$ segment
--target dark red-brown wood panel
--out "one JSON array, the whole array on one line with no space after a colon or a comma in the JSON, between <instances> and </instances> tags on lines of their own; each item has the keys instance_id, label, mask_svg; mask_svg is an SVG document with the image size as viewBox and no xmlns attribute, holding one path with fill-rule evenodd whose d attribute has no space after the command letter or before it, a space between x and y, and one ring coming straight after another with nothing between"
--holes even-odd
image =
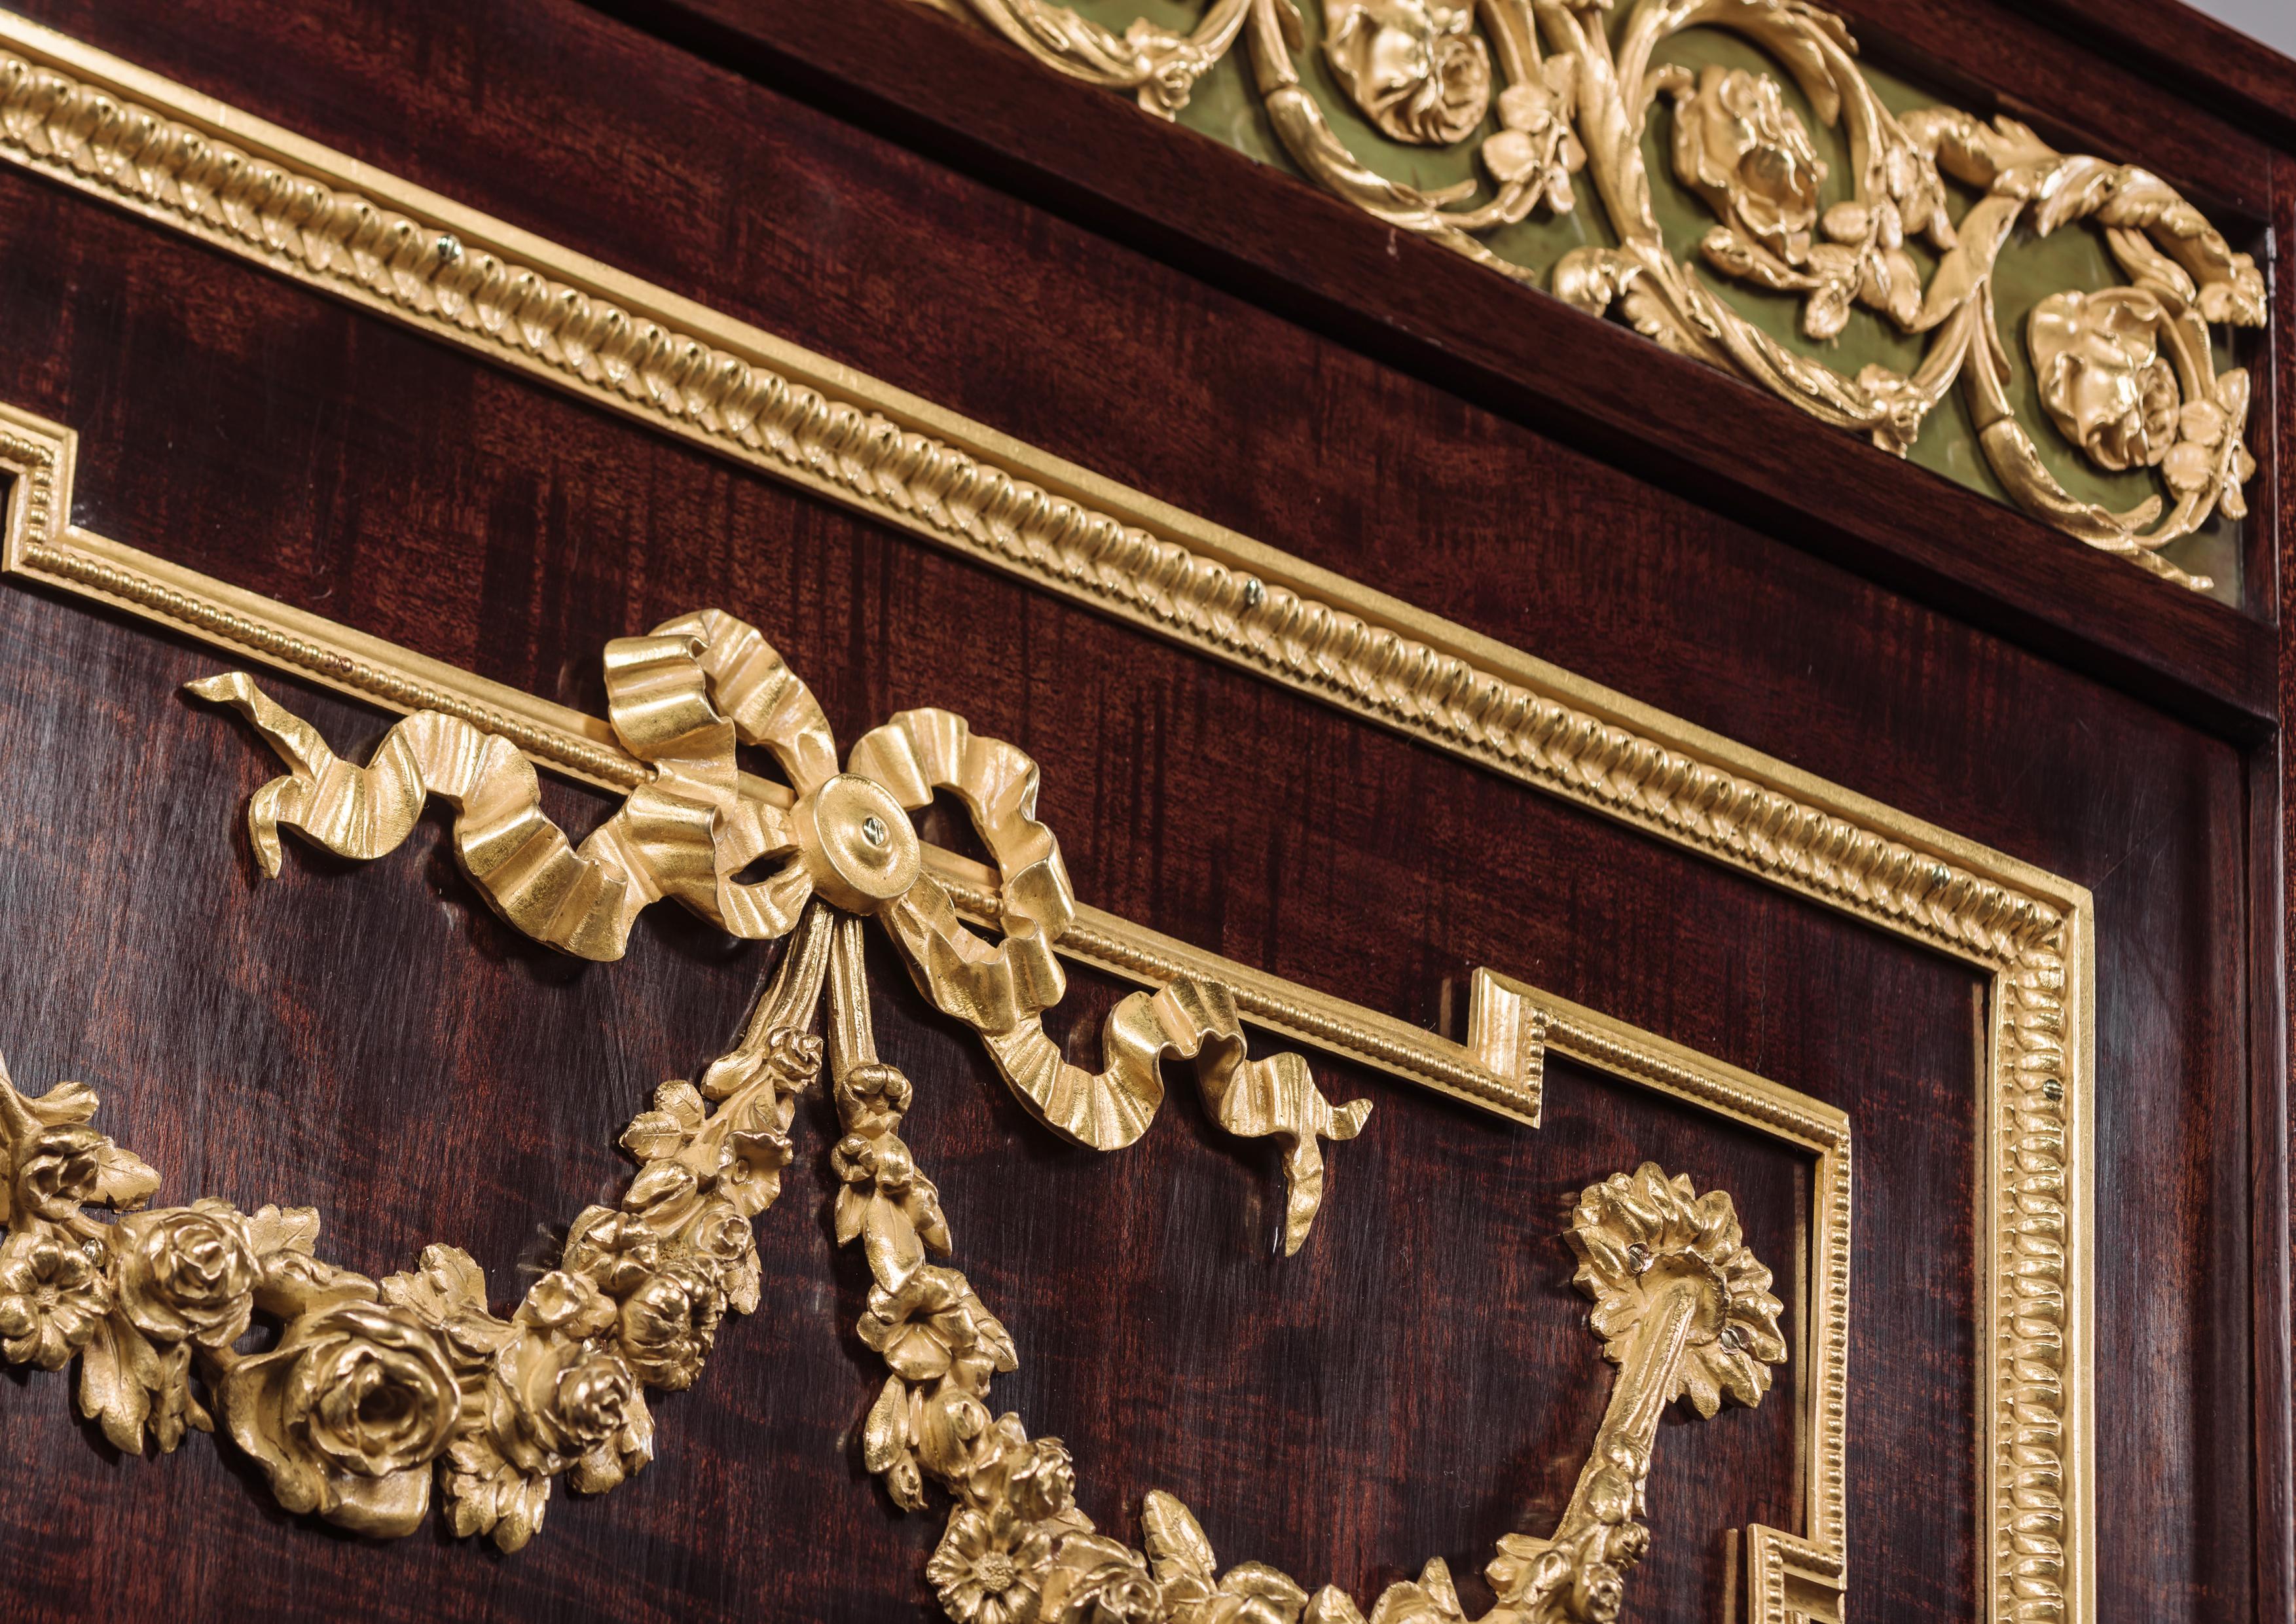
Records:
<instances>
[{"instance_id":1,"label":"dark red-brown wood panel","mask_svg":"<svg viewBox=\"0 0 2296 1624\"><path fill-rule=\"evenodd\" d=\"M84 37L1205 513L2092 887L2099 898L2099 1567L2106 1619L2279 1617L2285 1611L2285 1369L2270 1371L2271 1290L2284 1254L2275 759L2197 727L2192 693L2232 694L2259 727L2238 636L2211 667L2207 639L2260 623L2192 603L2106 561L2062 554L2063 638L2047 659L2023 611L1976 627L1780 536L1762 504L1702 507L1573 444L911 150L578 8L29 7ZM606 640L704 602L755 619L815 686L848 741L893 709L945 703L1031 750L1046 771L1044 805L1086 899L1309 984L1431 1022L1446 980L1488 964L1851 1111L1859 1139L1851 1421L1853 1607L1866 1619L1964 1617L1975 1604L1972 1192L1980 982L1968 971L889 533L14 171L0 172L0 396L82 432L77 516L85 524L551 698L598 709L595 653ZM224 718L185 708L172 688L220 662L112 616L0 586L0 1046L28 1086L78 1075L106 1095L104 1123L159 1164L175 1195L314 1202L336 1257L374 1273L459 1241L484 1261L501 1299L549 1254L548 1232L622 1177L612 1141L660 1077L690 1070L726 1042L766 954L664 908L640 931L629 961L578 970L520 942L454 872L439 824L364 869L301 856L260 883L243 853L243 796L272 769ZM1542 1526L1564 1496L1603 1397L1558 1238L1570 1192L1647 1153L1715 1169L1781 1267L1807 1172L1725 1131L1557 1064L1546 1128L1531 1135L1333 1063L1334 1092L1380 1102L1366 1136L1333 1152L1331 1200L1308 1251L1287 1266L1266 1259L1272 1187L1265 1148L1215 1140L1183 1088L1142 1146L1112 1159L1054 1147L996 1087L977 1052L881 972L885 1041L920 1084L919 1154L941 1180L963 1263L1014 1330L1023 1368L999 1387L1033 1427L1068 1438L1095 1514L1122 1528L1139 1493L1161 1486L1201 1516L1220 1551L1369 1592L1432 1554L1478 1569L1491 1539ZM875 1383L850 1328L862 1284L824 1224L824 1128L762 1226L767 1309L732 1325L698 1391L661 1405L661 1460L596 1502L562 1496L528 1552L507 1560L429 1532L384 1549L280 1514L246 1467L199 1441L169 1461L120 1462L69 1416L65 1383L20 1378L1 1395L0 1608L40 1616L922 1617L931 1520L898 1517L865 1480L851 1435ZM1756 1517L1793 1525L1775 1474L1786 1406L1668 1428L1651 1497L1659 1551L1635 1579L1632 1616L1716 1616L1719 1529ZM281 684L346 748L379 735L378 717ZM1807 461L1862 449L1788 416L1782 444ZM1619 368L1667 367L1630 336L1585 324ZM1111 989L1081 976L1072 1040L1086 1044ZM2128 692L2132 639L2176 714ZM595 816L593 798L552 791L563 817Z\"/></svg>"}]
</instances>

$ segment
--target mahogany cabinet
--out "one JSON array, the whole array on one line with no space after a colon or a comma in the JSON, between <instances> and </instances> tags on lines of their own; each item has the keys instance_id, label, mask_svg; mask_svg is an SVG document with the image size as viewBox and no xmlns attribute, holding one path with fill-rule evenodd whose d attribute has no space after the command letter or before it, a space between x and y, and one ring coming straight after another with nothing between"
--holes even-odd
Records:
<instances>
[{"instance_id":1,"label":"mahogany cabinet","mask_svg":"<svg viewBox=\"0 0 2296 1624\"><path fill-rule=\"evenodd\" d=\"M0 1615L7 1618L1151 1620L2286 1620L2293 1603L2283 597L2295 399L2296 67L2174 4L1841 0L1842 25L1784 0L1600 11L1556 0L1147 0L1067 12L1021 0L12 1L0 26L0 1000L9 1237L0 1246Z\"/></svg>"}]
</instances>

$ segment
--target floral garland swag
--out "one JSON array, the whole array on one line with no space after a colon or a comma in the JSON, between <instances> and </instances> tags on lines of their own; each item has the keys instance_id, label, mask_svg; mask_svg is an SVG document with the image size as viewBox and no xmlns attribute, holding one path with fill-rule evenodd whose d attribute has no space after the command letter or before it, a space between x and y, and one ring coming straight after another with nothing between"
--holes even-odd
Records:
<instances>
[{"instance_id":1,"label":"floral garland swag","mask_svg":"<svg viewBox=\"0 0 2296 1624\"><path fill-rule=\"evenodd\" d=\"M1351 1599L1250 1562L1220 1572L1196 1519L1168 1494L1145 1497L1143 1550L1103 1535L1076 1505L1070 1454L987 1404L992 1376L1017 1366L1013 1341L955 1268L939 1194L898 1134L913 1089L875 1051L862 949L873 916L934 1006L975 1029L999 1073L1048 1128L1103 1151L1133 1142L1161 1103L1160 1061L1192 1060L1211 1118L1228 1133L1276 1138L1287 1169L1283 1250L1303 1243L1324 1189L1318 1140L1355 1137L1370 1103L1330 1103L1296 1054L1250 1058L1227 988L1186 977L1121 1001L1104 1024L1105 1071L1070 1066L1039 1021L1064 988L1052 947L1076 907L1052 833L1035 818L1035 764L944 711L906 711L858 742L842 775L819 707L752 627L710 610L608 647L608 688L616 733L658 775L578 849L538 811L532 770L505 741L432 711L402 721L362 769L236 673L192 685L194 694L239 709L291 768L253 796L249 826L266 872L277 873L281 826L363 861L396 847L433 793L455 803L455 852L488 901L531 936L588 958L619 957L638 910L670 896L739 935L788 942L738 1044L692 1081L666 1081L619 1139L639 1166L616 1207L590 1206L571 1225L560 1259L505 1319L490 1311L480 1267L459 1248L427 1246L416 1268L376 1281L319 1259L315 1211L267 1206L247 1215L216 1199L147 1210L160 1176L94 1128L95 1094L71 1081L29 1098L0 1070L0 1355L54 1371L80 1357L79 1407L126 1453L223 1426L262 1469L281 1505L374 1537L412 1533L439 1493L453 1531L518 1551L541 1529L557 1477L588 1493L613 1489L652 1458L648 1388L676 1392L696 1382L726 1312L754 1313L761 1292L753 1220L780 1195L796 1101L827 1065L842 1134L832 1151L838 1243L861 1243L872 1279L857 1335L890 1369L862 1431L863 1461L902 1509L923 1509L930 1481L953 1503L926 1576L957 1624L1365 1624ZM1708 1416L1726 1399L1756 1405L1786 1356L1769 1270L1744 1246L1730 1197L1646 1165L1586 1189L1568 1234L1617 1381L1578 1488L1553 1538L1506 1535L1488 1571L1499 1601L1483 1624L1611 1624L1648 1538L1642 1499L1660 1413L1680 1398ZM942 788L964 801L999 867L1003 942L974 938L922 864L910 814ZM1441 1560L1381 1595L1368 1624L1464 1624L1460 1601ZM797 797L788 811L740 791L736 741L774 748ZM735 878L755 857L788 853L775 877L752 885ZM258 1316L276 1335L243 1351Z\"/></svg>"},{"instance_id":2,"label":"floral garland swag","mask_svg":"<svg viewBox=\"0 0 2296 1624\"><path fill-rule=\"evenodd\" d=\"M316 1259L317 1217L307 1208L241 1213L217 1200L144 1210L159 1175L92 1127L96 1096L76 1082L27 1099L0 1070L7 1235L0 1246L0 1353L53 1371L81 1357L80 1407L123 1451L177 1448L188 1427L213 1431L212 1403L285 1505L376 1537L413 1532L438 1486L453 1530L517 1551L540 1529L558 1475L586 1493L613 1489L652 1457L646 1388L683 1390L697 1379L725 1313L756 1310L760 1282L751 1221L779 1196L796 1098L822 1071L824 1044L811 1030L826 989L832 1095L844 1134L832 1151L839 1243L862 1243L873 1280L857 1332L890 1371L862 1430L864 1463L903 1509L923 1509L928 1480L949 1493L953 1510L925 1575L957 1624L1365 1624L1353 1600L1332 1586L1312 1595L1278 1570L1251 1562L1219 1573L1201 1527L1176 1498L1151 1492L1142 1505L1144 1551L1102 1535L1077 1505L1069 1451L987 1406L989 1380L1017 1366L1013 1341L956 1269L927 1260L953 1245L937 1192L898 1134L913 1088L876 1054L862 966L862 921L809 906L739 1045L692 1082L666 1082L620 1141L641 1165L617 1208L588 1207L571 1226L559 1267L538 1278L508 1320L488 1312L480 1269L459 1248L428 1246L416 1270L373 1281ZM1587 1189L1570 1231L1595 1329L1620 1374L1577 1493L1553 1539L1507 1535L1488 1571L1501 1600L1483 1624L1611 1623L1620 1613L1624 1575L1648 1549L1643 1494L1660 1412L1679 1396L1710 1416L1724 1399L1757 1404L1785 1355L1769 1273L1743 1245L1730 1198L1646 1166ZM1440 1560L1380 1596L1368 1624L1464 1624L1447 1566ZM237 1350L258 1313L279 1327L268 1349Z\"/></svg>"}]
</instances>

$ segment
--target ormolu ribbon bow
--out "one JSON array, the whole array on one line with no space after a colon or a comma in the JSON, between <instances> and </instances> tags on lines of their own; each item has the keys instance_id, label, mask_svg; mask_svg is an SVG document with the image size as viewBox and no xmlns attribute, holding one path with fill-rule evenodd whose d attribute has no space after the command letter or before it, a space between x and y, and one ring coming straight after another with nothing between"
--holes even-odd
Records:
<instances>
[{"instance_id":1,"label":"ormolu ribbon bow","mask_svg":"<svg viewBox=\"0 0 2296 1624\"><path fill-rule=\"evenodd\" d=\"M1320 1203L1323 1173L1318 1137L1352 1138L1371 1110L1367 1100L1331 1105L1297 1054L1250 1060L1228 989L1189 978L1123 998L1105 1022L1102 1072L1069 1064L1040 1023L1066 989L1054 947L1074 918L1076 901L1053 833L1036 817L1038 768L1013 745L974 734L963 718L941 709L906 710L859 739L840 773L832 732L809 691L753 627L714 609L609 644L604 659L611 723L625 747L655 774L577 849L540 808L535 769L508 740L435 710L414 713L394 726L364 768L338 759L316 730L276 704L242 672L188 684L193 694L239 709L291 769L258 790L250 807L250 834L265 873L278 874L282 826L351 859L373 860L398 846L434 793L455 807L454 846L461 864L495 910L528 936L595 961L619 958L641 909L671 897L740 938L776 939L791 931L811 900L882 921L925 997L978 1032L999 1071L1035 1116L1067 1138L1104 1152L1129 1144L1147 1128L1164 1096L1159 1065L1167 1054L1193 1059L1208 1109L1227 1132L1283 1140L1289 1184L1284 1249L1296 1252ZM910 816L946 790L962 802L998 870L1001 940L991 944L964 924L948 891L926 870ZM789 807L742 791L736 742L768 749L790 780ZM781 860L761 881L735 878L768 857Z\"/></svg>"}]
</instances>

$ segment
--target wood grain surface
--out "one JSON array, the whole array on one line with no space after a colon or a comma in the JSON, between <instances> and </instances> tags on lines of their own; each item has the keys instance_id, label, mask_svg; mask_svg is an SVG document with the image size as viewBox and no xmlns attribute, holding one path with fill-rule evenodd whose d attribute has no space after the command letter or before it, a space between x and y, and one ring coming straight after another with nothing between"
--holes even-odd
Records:
<instances>
[{"instance_id":1,"label":"wood grain surface","mask_svg":"<svg viewBox=\"0 0 2296 1624\"><path fill-rule=\"evenodd\" d=\"M2100 1615L2109 1620L2274 1617L2270 1457L2256 1287L2287 1161L2271 1139L2278 983L2250 821L2271 827L2256 755L2067 664L821 111L595 15L540 0L482 8L219 0L196 15L149 5L27 8L154 67L2094 889L2099 918L2098 1325ZM521 687L594 709L608 638L712 602L758 621L819 693L842 739L907 704L945 704L1027 749L1081 895L1157 928L1374 1007L1431 1022L1446 980L1488 964L1849 1110L1859 1139L1851 1352L1851 1604L1866 1619L1953 1619L1974 1606L1976 1438L1970 1308L1981 982L1958 966L792 494L14 171L0 172L0 396L83 433L76 518L105 533ZM320 1207L332 1256L370 1272L453 1239L485 1263L499 1300L549 1257L552 1230L624 1177L611 1147L662 1077L690 1072L726 1041L767 955L669 909L651 914L623 964L582 970L529 947L488 915L433 821L393 858L357 870L298 849L275 883L254 876L238 816L269 759L235 725L174 694L219 662L186 644L45 594L0 586L0 1037L20 1081L79 1076L105 1098L102 1124L161 1167L170 1194ZM1512 1529L1542 1529L1564 1496L1604 1393L1557 1235L1577 1185L1649 1154L1731 1190L1782 1273L1808 1170L1787 1156L1559 1064L1546 1128L1528 1134L1318 1057L1329 1092L1379 1102L1370 1129L1334 1152L1328 1206L1307 1251L1267 1257L1275 1218L1267 1148L1218 1140L1184 1087L1135 1150L1108 1159L1054 1145L889 962L878 965L886 1047L920 1084L914 1144L941 1183L962 1262L1009 1324L1024 1364L1002 1400L1077 1449L1086 1506L1122 1528L1142 1491L1164 1487L1192 1504L1225 1560L1262 1559L1365 1594L1439 1553L1464 1572ZM62 1380L0 1384L0 1612L26 1618L918 1619L931 1520L901 1517L861 1473L852 1439L874 1382L851 1333L862 1283L826 1230L825 1134L816 1108L783 1203L761 1223L766 1306L733 1325L696 1391L660 1407L661 1458L598 1500L564 1497L514 1559L426 1531L381 1548L282 1514L234 1457L195 1439L178 1456L123 1461L72 1417ZM1668 1427L1651 1493L1656 1549L1634 1579L1630 1616L1719 1616L1721 1529L1755 1518L1795 1527L1789 1405ZM281 683L340 746L365 749L384 718ZM1079 976L1068 1035L1086 1045L1111 988ZM571 789L549 804L578 826L605 804Z\"/></svg>"},{"instance_id":2,"label":"wood grain surface","mask_svg":"<svg viewBox=\"0 0 2296 1624\"><path fill-rule=\"evenodd\" d=\"M2214 109L2226 121L2257 133L2284 149L2296 146L2296 60L2181 0L2027 0L2027 9L2089 49L2111 55L2139 77L2166 84L2189 102Z\"/></svg>"},{"instance_id":3,"label":"wood grain surface","mask_svg":"<svg viewBox=\"0 0 2296 1624\"><path fill-rule=\"evenodd\" d=\"M1106 1159L1053 1144L1005 1095L973 1043L926 1012L895 960L876 955L880 1040L920 1087L909 1138L943 1189L964 1266L1025 1352L998 1398L1077 1449L1088 1511L1119 1528L1147 1488L1180 1493L1231 1560L1256 1557L1367 1593L1438 1554L1472 1572L1497 1535L1559 1515L1608 1388L1560 1236L1579 1185L1648 1157L1730 1193L1794 1303L1810 1193L1801 1156L1559 1062L1537 1135L1324 1060L1326 1089L1379 1102L1373 1129L1334 1152L1327 1208L1300 1259L1270 1256L1281 1193L1267 1147L1216 1140L1183 1083L1144 1144ZM229 718L189 708L172 690L219 661L46 595L0 594L0 773L27 786L0 868L12 942L0 978L12 1065L29 1087L70 1074L104 1091L104 1124L166 1171L170 1196L315 1202L331 1257L380 1274L439 1238L472 1249L506 1301L581 1203L610 1195L624 1170L611 1142L657 1077L691 1071L726 1042L768 949L734 947L671 909L651 914L623 964L580 968L534 949L492 919L454 869L436 818L400 854L362 870L298 849L277 883L254 876L239 818L246 792L275 769ZM658 1405L660 1461L630 1487L598 1502L562 1497L541 1538L514 1560L425 1533L381 1548L278 1514L258 1479L200 1439L170 1460L125 1464L69 1417L66 1382L33 1377L0 1390L10 1439L0 1607L119 1618L162 1600L195 1616L325 1616L347 1587L373 1616L904 1617L916 1613L930 1520L898 1517L859 1471L852 1434L879 1379L851 1331L865 1282L827 1235L829 1123L816 1101L784 1202L762 1222L767 1308L729 1326L701 1388ZM1703 892L1702 909L1630 908L1591 952L1671 1005L1686 989L1662 964L1693 954L1726 1003L1767 1012L1752 1025L1771 1070L1827 1083L1893 1170L1863 1183L1854 1365L1882 1379L1854 1389L1862 1457L1916 1456L1953 1489L1919 1508L1896 1507L1887 1478L1862 1479L1852 1503L1862 1568L1922 1613L1950 1617L1975 1583L1965 1522L1974 1457L1969 1186L1978 1004L1968 973L1643 843L1644 896ZM1638 1617L1703 1617L1719 1584L1725 1527L1799 1524L1793 1375L1761 1409L1665 1429L1651 1493L1666 1538L1637 1578ZM1517 891L1628 838L1488 783L1485 812L1526 837L1474 879ZM1326 938L1305 955L1426 953L1426 940L1364 941L1354 906L1398 914L1447 906L1394 872L1333 898L1284 903L1267 928ZM381 719L277 683L345 749L369 745ZM1085 1055L1114 989L1084 975L1054 1033ZM1464 771L1383 740L1372 766L1423 791ZM223 1565L114 1560L172 1531L235 1557ZM1892 1009L1890 1053L1813 1006ZM1502 939L1535 923L1458 893L1447 910ZM62 749L55 669L71 668L87 742ZM39 1535L62 1510L106 1534L75 1550ZM46 841L79 800L111 808L78 841ZM568 789L553 808L578 826L598 809Z\"/></svg>"}]
</instances>

